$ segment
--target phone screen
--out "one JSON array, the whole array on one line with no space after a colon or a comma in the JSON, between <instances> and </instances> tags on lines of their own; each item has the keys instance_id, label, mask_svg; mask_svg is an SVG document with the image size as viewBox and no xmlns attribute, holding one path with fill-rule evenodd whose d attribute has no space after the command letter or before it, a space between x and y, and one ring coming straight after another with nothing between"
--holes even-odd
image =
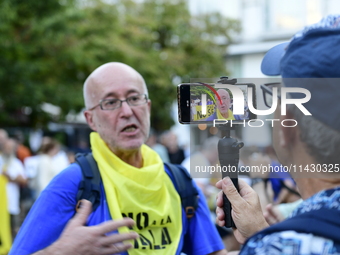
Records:
<instances>
[{"instance_id":1,"label":"phone screen","mask_svg":"<svg viewBox=\"0 0 340 255\"><path fill-rule=\"evenodd\" d=\"M216 88L215 84L191 83L185 83L178 86L179 121L184 124L212 123L214 119L225 120L231 120L234 122L244 122L257 117L249 111L248 100L249 87L252 87L252 103L255 104L255 84L239 84L231 85L230 89L224 88ZM238 103L237 114L233 111Z\"/></svg>"}]
</instances>

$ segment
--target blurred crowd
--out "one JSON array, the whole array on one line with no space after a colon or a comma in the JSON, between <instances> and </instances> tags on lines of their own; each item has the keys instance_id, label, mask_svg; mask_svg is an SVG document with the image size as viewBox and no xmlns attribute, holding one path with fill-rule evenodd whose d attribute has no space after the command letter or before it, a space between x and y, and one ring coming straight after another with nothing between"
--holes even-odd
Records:
<instances>
[{"instance_id":1,"label":"blurred crowd","mask_svg":"<svg viewBox=\"0 0 340 255\"><path fill-rule=\"evenodd\" d=\"M163 161L183 165L191 174L197 185L202 189L211 212L211 220L215 221L216 200L216 196L219 191L215 186L216 182L222 178L221 173L218 172L212 173L207 172L198 174L194 172L195 166L213 166L219 164L217 145L220 139L216 136L212 136L204 140L201 145L189 146L179 146L177 135L171 131L167 131L157 135L155 132L152 132L147 144L159 153ZM278 171L262 173L263 172L240 172L239 177L246 181L257 193L260 199L263 213L268 223L273 224L284 220L302 201L294 181L289 174L283 171ZM280 166L274 150L271 146L266 147L246 146L240 150L239 166ZM241 245L236 241L231 229L223 228L215 225L228 251L239 250Z\"/></svg>"},{"instance_id":2,"label":"blurred crowd","mask_svg":"<svg viewBox=\"0 0 340 255\"><path fill-rule=\"evenodd\" d=\"M71 163L75 161L75 151L65 147L55 138L47 136L43 136L36 152L30 148L24 145L24 137L22 131L17 131L13 134L9 135L6 130L0 128L0 175L6 178L6 184L7 205L10 216L10 221L12 238L13 240L29 210L32 205L41 192L53 178L57 174L64 169Z\"/></svg>"},{"instance_id":3,"label":"blurred crowd","mask_svg":"<svg viewBox=\"0 0 340 255\"><path fill-rule=\"evenodd\" d=\"M39 148L36 152L24 145L23 133L17 132L10 136L4 129L0 129L0 174L8 180L6 186L12 238L14 238L32 205L41 192L56 175L70 164L75 162L75 154L79 152L90 152L88 145L83 141L79 141L79 147L77 151L66 147L53 137L43 136L40 143ZM286 218L301 200L293 179L286 173L265 174L259 173L242 173L239 177L243 179L254 188L260 198L263 212L269 224L273 224ZM218 155L217 146L219 138L212 136L203 141L197 150L190 150L190 146L181 146L175 133L171 131L166 131L162 133L158 133L151 129L150 135L146 144L155 150L164 161L176 164L181 164L190 172L190 164L208 166L218 164ZM245 147L240 150L240 166L280 165L272 147L261 148L255 147ZM215 220L215 197L219 190L215 187L215 183L221 178L221 173L216 173L197 176L191 173L197 185L202 189L211 212L211 220ZM231 230L215 225L228 251L236 250L240 248Z\"/></svg>"}]
</instances>

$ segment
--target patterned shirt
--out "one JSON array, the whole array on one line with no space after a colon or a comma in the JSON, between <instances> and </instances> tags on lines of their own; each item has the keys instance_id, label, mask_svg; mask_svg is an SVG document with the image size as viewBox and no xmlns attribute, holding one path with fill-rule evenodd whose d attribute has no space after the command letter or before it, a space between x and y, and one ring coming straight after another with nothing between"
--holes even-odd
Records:
<instances>
[{"instance_id":1,"label":"patterned shirt","mask_svg":"<svg viewBox=\"0 0 340 255\"><path fill-rule=\"evenodd\" d=\"M320 254L327 255L340 254L340 187L336 187L338 188L322 191L318 193L306 200L298 206L287 220L281 223L277 224L254 235L247 241L240 253L241 254L269 254L273 255L278 254L295 255Z\"/></svg>"}]
</instances>

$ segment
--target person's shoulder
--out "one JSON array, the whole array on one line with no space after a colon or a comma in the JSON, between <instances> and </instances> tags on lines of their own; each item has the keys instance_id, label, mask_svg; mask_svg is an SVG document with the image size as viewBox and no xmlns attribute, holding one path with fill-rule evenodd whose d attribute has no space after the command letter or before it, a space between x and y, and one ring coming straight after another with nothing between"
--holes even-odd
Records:
<instances>
[{"instance_id":1,"label":"person's shoulder","mask_svg":"<svg viewBox=\"0 0 340 255\"><path fill-rule=\"evenodd\" d=\"M38 163L40 166L46 164L52 164L52 159L49 155L45 154L42 154L38 156Z\"/></svg>"},{"instance_id":2,"label":"person's shoulder","mask_svg":"<svg viewBox=\"0 0 340 255\"><path fill-rule=\"evenodd\" d=\"M63 178L71 178L80 179L82 177L80 165L76 163L73 163L69 165L57 175L58 177L62 179Z\"/></svg>"},{"instance_id":3,"label":"person's shoulder","mask_svg":"<svg viewBox=\"0 0 340 255\"><path fill-rule=\"evenodd\" d=\"M16 157L14 157L13 156L12 161L11 163L16 166L23 166L23 163Z\"/></svg>"},{"instance_id":4,"label":"person's shoulder","mask_svg":"<svg viewBox=\"0 0 340 255\"><path fill-rule=\"evenodd\" d=\"M24 167L23 163L18 159L19 158L13 157L10 164L8 168L8 171L12 173L13 174L17 175L18 174L24 175Z\"/></svg>"},{"instance_id":5,"label":"person's shoulder","mask_svg":"<svg viewBox=\"0 0 340 255\"><path fill-rule=\"evenodd\" d=\"M72 163L70 164L63 170L58 174L60 175L77 175L81 176L81 169L78 163Z\"/></svg>"},{"instance_id":6,"label":"person's shoulder","mask_svg":"<svg viewBox=\"0 0 340 255\"><path fill-rule=\"evenodd\" d=\"M62 187L60 186L67 187L74 187L78 188L80 182L82 178L82 175L80 166L76 163L72 163L62 171L53 178L53 179L47 187L46 189L55 188Z\"/></svg>"},{"instance_id":7,"label":"person's shoulder","mask_svg":"<svg viewBox=\"0 0 340 255\"><path fill-rule=\"evenodd\" d=\"M241 250L240 254L292 254L291 251L294 250L294 254L320 254L320 251L327 247L336 250L336 248L333 240L318 236L308 233L300 233L293 230L288 230L284 231L271 233L266 235L256 234L248 240ZM333 254L338 254L339 250ZM317 246L313 245L317 242Z\"/></svg>"},{"instance_id":8,"label":"person's shoulder","mask_svg":"<svg viewBox=\"0 0 340 255\"><path fill-rule=\"evenodd\" d=\"M157 143L151 148L157 152L167 152L167 150L165 146L161 144Z\"/></svg>"}]
</instances>

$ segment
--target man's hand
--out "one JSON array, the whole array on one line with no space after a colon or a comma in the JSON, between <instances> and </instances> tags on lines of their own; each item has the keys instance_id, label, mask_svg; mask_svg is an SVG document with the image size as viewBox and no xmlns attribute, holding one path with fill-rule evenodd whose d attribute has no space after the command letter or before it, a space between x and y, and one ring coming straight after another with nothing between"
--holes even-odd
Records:
<instances>
[{"instance_id":1,"label":"man's hand","mask_svg":"<svg viewBox=\"0 0 340 255\"><path fill-rule=\"evenodd\" d=\"M6 176L6 179L10 182L12 182L12 180L7 172L2 172L2 174L5 178Z\"/></svg>"},{"instance_id":2,"label":"man's hand","mask_svg":"<svg viewBox=\"0 0 340 255\"><path fill-rule=\"evenodd\" d=\"M223 191L229 200L232 206L232 212L231 210L232 217L237 229L234 229L234 233L235 237L240 244L244 243L247 238L259 231L269 226L266 221L263 215L258 197L254 190L247 184L243 180L239 179L239 184L240 192L237 191L230 178L227 177L222 180L216 183L216 187L223 190L218 193L216 201L217 206L216 211L217 216L216 223L220 226L225 226L225 220L224 222L225 215L223 209Z\"/></svg>"},{"instance_id":3,"label":"man's hand","mask_svg":"<svg viewBox=\"0 0 340 255\"><path fill-rule=\"evenodd\" d=\"M22 186L25 186L27 183L27 179L20 174L14 179L12 179L10 175L6 172L3 172L2 175L6 177L9 183L10 182L16 183Z\"/></svg>"},{"instance_id":4,"label":"man's hand","mask_svg":"<svg viewBox=\"0 0 340 255\"><path fill-rule=\"evenodd\" d=\"M276 206L272 204L268 204L264 213L264 216L268 224L272 225L276 223L280 222L284 220L284 216L282 215L277 207L278 206Z\"/></svg>"},{"instance_id":5,"label":"man's hand","mask_svg":"<svg viewBox=\"0 0 340 255\"><path fill-rule=\"evenodd\" d=\"M61 236L57 241L47 248L39 252L35 253L36 255L51 254L55 255L60 254L88 255L97 254L95 255L114 254L119 253L127 250L133 247L131 243L123 243L123 241L138 239L138 234L134 232L119 234L107 234L116 230L120 227L126 226L129 227L135 224L133 220L129 218L125 218L121 220L109 221L103 223L95 226L89 226L91 227L84 226L92 210L92 206L90 202L86 200L81 200L81 206L76 214L69 222L65 228Z\"/></svg>"}]
</instances>

